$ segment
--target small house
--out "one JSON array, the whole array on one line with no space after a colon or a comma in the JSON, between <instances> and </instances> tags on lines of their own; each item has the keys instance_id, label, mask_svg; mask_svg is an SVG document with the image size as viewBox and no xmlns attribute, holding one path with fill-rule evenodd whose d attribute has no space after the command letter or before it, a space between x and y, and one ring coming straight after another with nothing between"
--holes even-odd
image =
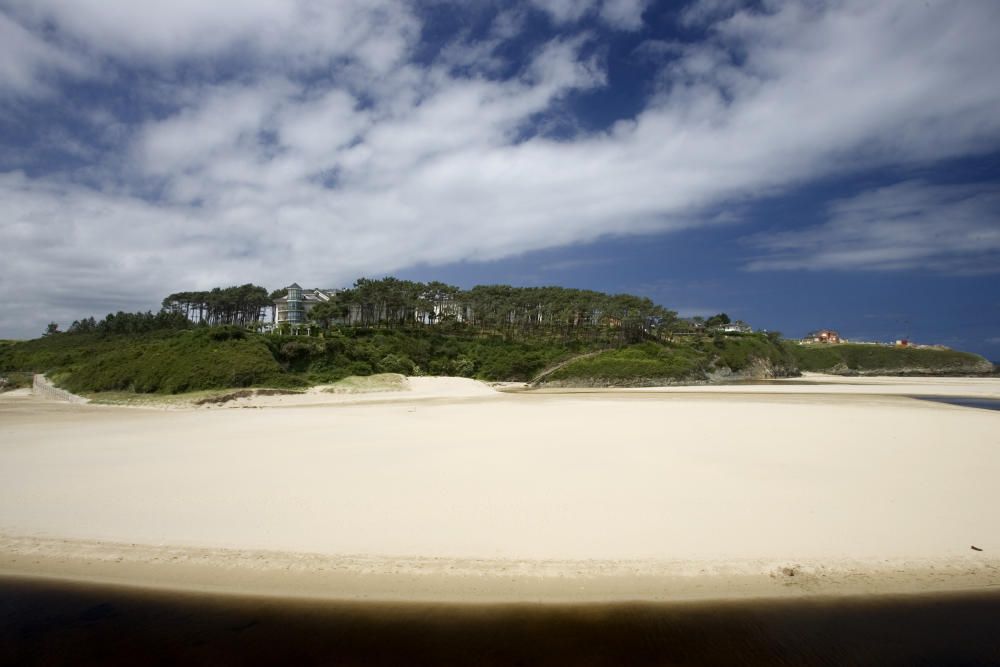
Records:
<instances>
[{"instance_id":1,"label":"small house","mask_svg":"<svg viewBox=\"0 0 1000 667\"><path fill-rule=\"evenodd\" d=\"M821 343L841 343L841 338L838 332L834 330L822 329L810 333L804 338L804 342Z\"/></svg>"},{"instance_id":2,"label":"small house","mask_svg":"<svg viewBox=\"0 0 1000 667\"><path fill-rule=\"evenodd\" d=\"M748 324L742 321L736 321L719 326L714 330L724 333L734 333L745 334L752 333L753 331L752 327Z\"/></svg>"}]
</instances>

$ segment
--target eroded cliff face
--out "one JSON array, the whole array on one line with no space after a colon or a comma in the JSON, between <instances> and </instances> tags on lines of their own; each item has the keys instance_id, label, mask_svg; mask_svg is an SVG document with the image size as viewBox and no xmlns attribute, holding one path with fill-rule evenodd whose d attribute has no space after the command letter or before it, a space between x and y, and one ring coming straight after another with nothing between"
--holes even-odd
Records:
<instances>
[{"instance_id":1,"label":"eroded cliff face","mask_svg":"<svg viewBox=\"0 0 1000 667\"><path fill-rule=\"evenodd\" d=\"M801 374L798 368L792 364L776 362L766 358L758 357L752 357L744 368L735 371L726 366L717 367L707 375L707 382L712 383L720 383L736 381L743 381L762 380L795 377L799 377Z\"/></svg>"}]
</instances>

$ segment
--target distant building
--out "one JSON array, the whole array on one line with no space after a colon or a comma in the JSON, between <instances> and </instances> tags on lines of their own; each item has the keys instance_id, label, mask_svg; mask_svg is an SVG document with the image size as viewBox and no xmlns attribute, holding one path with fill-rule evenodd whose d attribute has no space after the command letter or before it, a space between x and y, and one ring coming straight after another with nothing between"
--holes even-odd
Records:
<instances>
[{"instance_id":1,"label":"distant building","mask_svg":"<svg viewBox=\"0 0 1000 667\"><path fill-rule=\"evenodd\" d=\"M740 321L725 324L715 328L715 330L724 333L752 333L753 331L752 327L747 323Z\"/></svg>"},{"instance_id":2,"label":"distant building","mask_svg":"<svg viewBox=\"0 0 1000 667\"><path fill-rule=\"evenodd\" d=\"M898 347L910 347L911 345L910 341L907 339L897 339L895 342L895 346Z\"/></svg>"},{"instance_id":3,"label":"distant building","mask_svg":"<svg viewBox=\"0 0 1000 667\"><path fill-rule=\"evenodd\" d=\"M306 290L294 283L285 288L286 295L273 300L274 308L274 323L305 324L308 319L308 312L317 304L330 301L338 290L314 289Z\"/></svg>"},{"instance_id":4,"label":"distant building","mask_svg":"<svg viewBox=\"0 0 1000 667\"><path fill-rule=\"evenodd\" d=\"M810 333L804 338L804 342L823 343L838 343L842 342L840 335L837 331L826 329L822 329Z\"/></svg>"}]
</instances>

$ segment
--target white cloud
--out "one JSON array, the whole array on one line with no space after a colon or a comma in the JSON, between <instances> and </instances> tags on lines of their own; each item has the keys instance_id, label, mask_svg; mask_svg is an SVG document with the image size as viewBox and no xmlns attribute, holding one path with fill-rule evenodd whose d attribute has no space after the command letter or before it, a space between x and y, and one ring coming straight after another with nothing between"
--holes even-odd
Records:
<instances>
[{"instance_id":1,"label":"white cloud","mask_svg":"<svg viewBox=\"0 0 1000 667\"><path fill-rule=\"evenodd\" d=\"M131 0L79 0L69 3L58 0L6 0L13 13L36 26L51 25L88 51L150 64L162 64L222 55L255 56L258 62L284 68L317 67L343 57L356 59L375 72L384 73L401 60L417 35L419 26L404 2L393 0L340 0L334 3L317 0L214 0L173 0L169 2L135 2Z\"/></svg>"},{"instance_id":2,"label":"white cloud","mask_svg":"<svg viewBox=\"0 0 1000 667\"><path fill-rule=\"evenodd\" d=\"M616 234L655 232L711 223L706 211L776 192L819 177L886 165L917 165L996 149L1000 141L1000 94L993 69L1000 3L786 2L763 12L740 10L712 25L707 42L647 50L662 69L657 92L641 112L602 132L549 135L542 130L574 93L608 85L600 62L585 57L588 36L558 36L525 59L516 75L502 80L489 65L456 75L453 64L492 56L464 42L431 65L414 63L409 54L420 26L408 12L386 4L278 2L158 4L143 15L130 3L86 1L86 5L41 1L17 4L19 15L55 23L61 44L76 44L84 52L169 67L174 63L226 57L242 47L252 52L237 80L170 84L156 99L176 107L171 114L132 127L130 149L89 166L93 174L111 173L89 187L53 176L8 174L0 178L0 253L6 270L0 280L0 296L15 304L22 275L52 276L35 282L32 303L65 305L80 317L103 309L63 299L64 284L78 285L112 302L155 305L163 292L251 280L274 286L293 278L304 284L337 285L364 273L387 273L420 263L489 259ZM489 38L499 45L519 23L513 14ZM300 66L335 62L322 77L303 76ZM3 331L23 327L14 307L4 310ZM914 229L929 235L937 229L930 217Z\"/></svg>"},{"instance_id":3,"label":"white cloud","mask_svg":"<svg viewBox=\"0 0 1000 667\"><path fill-rule=\"evenodd\" d=\"M649 3L648 0L605 0L600 11L601 18L610 25L622 30L638 30L642 25L642 15Z\"/></svg>"},{"instance_id":4,"label":"white cloud","mask_svg":"<svg viewBox=\"0 0 1000 667\"><path fill-rule=\"evenodd\" d=\"M169 118L148 123L138 137L137 146L143 165L148 172L159 175L180 175L193 169L201 168L215 159L245 146L257 146L259 133L268 115L274 112L274 101L292 92L292 87L280 82L249 86L241 85L208 88L195 106L184 108Z\"/></svg>"},{"instance_id":5,"label":"white cloud","mask_svg":"<svg viewBox=\"0 0 1000 667\"><path fill-rule=\"evenodd\" d=\"M139 168L151 176L169 177L175 202L210 201L233 194L230 186L247 186L267 197L283 195L277 188L313 187L307 180L336 171L346 187L335 192L317 191L318 198L354 198L350 188L401 188L413 180L432 188L438 179L449 179L436 185L449 187L451 177L466 178L471 168L463 162L493 150L505 150L526 119L541 112L566 91L601 85L604 77L591 62L577 60L578 40L552 42L539 51L519 79L498 82L486 79L453 79L441 68L417 72L406 67L385 78L388 95L376 109L361 108L349 92L334 88L319 94L293 86L289 81L274 81L249 87L240 85L208 89L197 106L186 108L168 119L151 123L139 135L137 154ZM453 160L462 161L462 174L449 171Z\"/></svg>"},{"instance_id":6,"label":"white cloud","mask_svg":"<svg viewBox=\"0 0 1000 667\"><path fill-rule=\"evenodd\" d=\"M744 0L696 0L688 5L681 13L680 20L682 24L689 27L698 26L703 26L717 20L731 16L739 9L746 4Z\"/></svg>"},{"instance_id":7,"label":"white cloud","mask_svg":"<svg viewBox=\"0 0 1000 667\"><path fill-rule=\"evenodd\" d=\"M885 270L920 269L962 274L971 273L1000 272L1000 190L995 185L981 186L930 185L919 181L910 181L870 191L833 203L829 209L828 221L816 227L754 237L751 242L767 251L767 255L750 263L749 268L756 270L808 269L813 270Z\"/></svg>"},{"instance_id":8,"label":"white cloud","mask_svg":"<svg viewBox=\"0 0 1000 667\"><path fill-rule=\"evenodd\" d=\"M367 114L358 110L358 100L342 90L331 90L314 99L309 99L300 104L283 109L277 121L280 143L292 152L303 156L322 160L355 140L368 124Z\"/></svg>"},{"instance_id":9,"label":"white cloud","mask_svg":"<svg viewBox=\"0 0 1000 667\"><path fill-rule=\"evenodd\" d=\"M123 309L153 308L164 286L178 281L180 274L230 274L235 267L220 257L219 236L208 226L195 224L194 220L175 211L161 211L143 201L112 194L104 195L84 188L45 184L16 173L0 175L0 197L5 203L2 231L4 276L0 283L0 297L7 305L13 321L4 321L5 329L18 335L38 335L40 325L53 319L67 325L72 319Z\"/></svg>"},{"instance_id":10,"label":"white cloud","mask_svg":"<svg viewBox=\"0 0 1000 667\"><path fill-rule=\"evenodd\" d=\"M88 73L88 66L54 46L48 43L0 12L0 92L8 94L36 96L53 92L47 81L48 75L54 73L65 73L79 76Z\"/></svg>"}]
</instances>

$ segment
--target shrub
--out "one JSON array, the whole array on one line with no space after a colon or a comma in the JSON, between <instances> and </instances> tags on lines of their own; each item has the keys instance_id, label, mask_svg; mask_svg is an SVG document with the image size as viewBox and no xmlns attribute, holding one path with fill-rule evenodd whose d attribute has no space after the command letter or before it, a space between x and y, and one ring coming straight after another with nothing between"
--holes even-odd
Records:
<instances>
[{"instance_id":1,"label":"shrub","mask_svg":"<svg viewBox=\"0 0 1000 667\"><path fill-rule=\"evenodd\" d=\"M378 371L381 373L395 373L403 375L412 375L414 372L414 363L407 357L397 354L390 353L384 356L378 363Z\"/></svg>"}]
</instances>

